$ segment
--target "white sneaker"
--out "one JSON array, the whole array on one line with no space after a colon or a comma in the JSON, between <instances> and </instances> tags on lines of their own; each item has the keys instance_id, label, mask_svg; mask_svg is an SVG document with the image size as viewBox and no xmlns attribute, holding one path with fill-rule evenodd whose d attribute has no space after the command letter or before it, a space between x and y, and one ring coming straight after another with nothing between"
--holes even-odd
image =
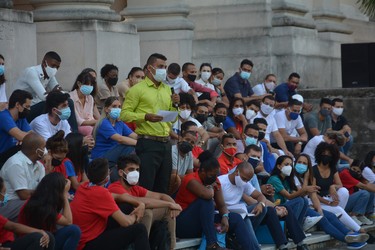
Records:
<instances>
[{"instance_id":1,"label":"white sneaker","mask_svg":"<svg viewBox=\"0 0 375 250\"><path fill-rule=\"evenodd\" d=\"M365 216L358 216L357 218L361 223L362 221L362 225L370 225L374 224L374 222L370 220Z\"/></svg>"},{"instance_id":2,"label":"white sneaker","mask_svg":"<svg viewBox=\"0 0 375 250\"><path fill-rule=\"evenodd\" d=\"M323 217L324 216L317 216L313 217L307 216L303 224L303 231L306 232L308 230L320 221Z\"/></svg>"},{"instance_id":3,"label":"white sneaker","mask_svg":"<svg viewBox=\"0 0 375 250\"><path fill-rule=\"evenodd\" d=\"M362 224L362 222L358 220L359 219L355 216L351 216L351 217L360 227Z\"/></svg>"}]
</instances>

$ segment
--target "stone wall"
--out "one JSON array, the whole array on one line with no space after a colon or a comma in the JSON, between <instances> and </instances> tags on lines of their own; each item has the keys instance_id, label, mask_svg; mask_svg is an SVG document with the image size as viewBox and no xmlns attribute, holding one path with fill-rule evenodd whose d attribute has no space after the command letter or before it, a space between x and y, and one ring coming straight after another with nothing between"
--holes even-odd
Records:
<instances>
[{"instance_id":1,"label":"stone wall","mask_svg":"<svg viewBox=\"0 0 375 250\"><path fill-rule=\"evenodd\" d=\"M374 110L375 96L375 88L357 88L351 89L337 89L315 90L303 90L298 92L304 96L306 102L314 103L314 109L318 109L320 100L323 97L327 97L332 99L337 97L344 99L344 112L343 114L348 120L352 129L352 134L354 138L354 145L350 154L351 157L356 157L363 160L366 154L371 150L375 150L375 114Z\"/></svg>"}]
</instances>

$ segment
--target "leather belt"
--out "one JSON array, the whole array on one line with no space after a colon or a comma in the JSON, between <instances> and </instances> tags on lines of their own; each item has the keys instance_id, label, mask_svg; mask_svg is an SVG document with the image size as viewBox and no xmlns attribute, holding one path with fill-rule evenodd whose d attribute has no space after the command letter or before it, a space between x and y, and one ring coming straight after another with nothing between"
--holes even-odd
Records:
<instances>
[{"instance_id":1,"label":"leather belt","mask_svg":"<svg viewBox=\"0 0 375 250\"><path fill-rule=\"evenodd\" d=\"M147 139L156 141L165 143L170 141L170 137L167 136L167 137L152 136L148 135L138 135L138 138L141 139Z\"/></svg>"}]
</instances>

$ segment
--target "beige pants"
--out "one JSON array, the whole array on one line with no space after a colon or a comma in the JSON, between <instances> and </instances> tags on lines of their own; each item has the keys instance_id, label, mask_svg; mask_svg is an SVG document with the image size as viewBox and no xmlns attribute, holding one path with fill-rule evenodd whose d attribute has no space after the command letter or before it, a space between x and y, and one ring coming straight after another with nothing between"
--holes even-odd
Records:
<instances>
[{"instance_id":1,"label":"beige pants","mask_svg":"<svg viewBox=\"0 0 375 250\"><path fill-rule=\"evenodd\" d=\"M160 220L164 220L167 221L168 225L168 230L170 234L171 240L171 249L174 249L176 244L176 237L175 232L176 224L176 220L174 217L173 220L170 216L169 209L167 208L156 208L152 209L145 209L144 215L142 219L141 218L141 223L145 225L146 228L149 236L151 228L151 227L154 221Z\"/></svg>"}]
</instances>

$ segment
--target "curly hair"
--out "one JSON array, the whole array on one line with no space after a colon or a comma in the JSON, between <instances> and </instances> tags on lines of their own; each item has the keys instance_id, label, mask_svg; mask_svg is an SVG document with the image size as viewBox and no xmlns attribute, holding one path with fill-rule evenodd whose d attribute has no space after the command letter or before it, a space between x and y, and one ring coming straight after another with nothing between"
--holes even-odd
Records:
<instances>
[{"instance_id":1,"label":"curly hair","mask_svg":"<svg viewBox=\"0 0 375 250\"><path fill-rule=\"evenodd\" d=\"M325 142L321 142L317 147L314 154L316 161L319 165L322 161L322 157L325 152L329 151L332 157L332 160L329 164L330 169L334 171L338 171L337 170L336 166L339 160L340 154L339 150L337 146L333 144L329 144Z\"/></svg>"}]
</instances>

